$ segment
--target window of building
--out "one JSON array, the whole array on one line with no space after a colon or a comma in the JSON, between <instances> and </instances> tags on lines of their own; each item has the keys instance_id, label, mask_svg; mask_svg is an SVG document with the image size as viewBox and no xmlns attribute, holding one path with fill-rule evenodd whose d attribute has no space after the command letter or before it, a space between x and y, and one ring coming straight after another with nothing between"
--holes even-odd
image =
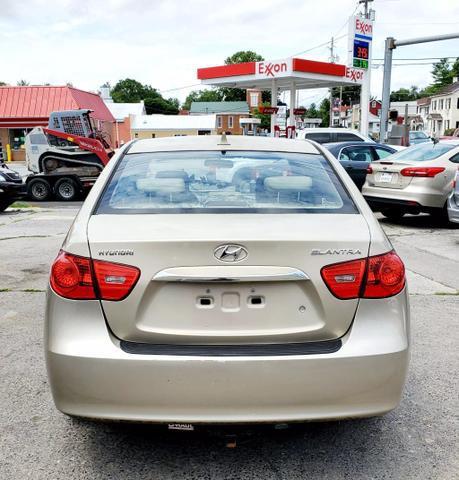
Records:
<instances>
[{"instance_id":1,"label":"window of building","mask_svg":"<svg viewBox=\"0 0 459 480\"><path fill-rule=\"evenodd\" d=\"M222 118L221 116L217 116L217 128L222 128Z\"/></svg>"},{"instance_id":2,"label":"window of building","mask_svg":"<svg viewBox=\"0 0 459 480\"><path fill-rule=\"evenodd\" d=\"M451 98L449 98L445 100L445 109L449 110L451 107Z\"/></svg>"},{"instance_id":3,"label":"window of building","mask_svg":"<svg viewBox=\"0 0 459 480\"><path fill-rule=\"evenodd\" d=\"M9 141L12 149L17 150L24 149L25 138L27 134L32 129L28 128L30 129L10 129L9 132L10 137Z\"/></svg>"},{"instance_id":4,"label":"window of building","mask_svg":"<svg viewBox=\"0 0 459 480\"><path fill-rule=\"evenodd\" d=\"M439 110L442 110L444 107L444 100L442 99L440 100L439 101Z\"/></svg>"},{"instance_id":5,"label":"window of building","mask_svg":"<svg viewBox=\"0 0 459 480\"><path fill-rule=\"evenodd\" d=\"M259 93L257 92L253 92L255 93L250 93L250 107L257 107L259 102Z\"/></svg>"},{"instance_id":6,"label":"window of building","mask_svg":"<svg viewBox=\"0 0 459 480\"><path fill-rule=\"evenodd\" d=\"M457 107L459 110L459 96L457 99Z\"/></svg>"},{"instance_id":7,"label":"window of building","mask_svg":"<svg viewBox=\"0 0 459 480\"><path fill-rule=\"evenodd\" d=\"M437 105L437 101L433 101L432 104L432 110L436 110Z\"/></svg>"},{"instance_id":8,"label":"window of building","mask_svg":"<svg viewBox=\"0 0 459 480\"><path fill-rule=\"evenodd\" d=\"M229 129L233 128L234 120L233 121L233 116L229 116L228 119L228 128L231 128Z\"/></svg>"}]
</instances>

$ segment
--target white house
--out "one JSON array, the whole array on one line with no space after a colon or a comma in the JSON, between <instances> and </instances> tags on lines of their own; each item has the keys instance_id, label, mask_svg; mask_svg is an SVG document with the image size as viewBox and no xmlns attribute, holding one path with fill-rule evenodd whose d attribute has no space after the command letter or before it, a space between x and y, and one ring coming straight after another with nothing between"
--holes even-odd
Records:
<instances>
[{"instance_id":1,"label":"white house","mask_svg":"<svg viewBox=\"0 0 459 480\"><path fill-rule=\"evenodd\" d=\"M141 115L131 116L131 134L133 138L156 138L172 136L203 135L217 134L216 119L216 114L206 115L171 115L155 114L153 115Z\"/></svg>"},{"instance_id":2,"label":"white house","mask_svg":"<svg viewBox=\"0 0 459 480\"><path fill-rule=\"evenodd\" d=\"M445 130L459 128L459 81L455 76L453 83L444 87L436 94L431 97L431 105L430 112L427 117L428 121L428 130L431 135L441 136L444 135Z\"/></svg>"}]
</instances>

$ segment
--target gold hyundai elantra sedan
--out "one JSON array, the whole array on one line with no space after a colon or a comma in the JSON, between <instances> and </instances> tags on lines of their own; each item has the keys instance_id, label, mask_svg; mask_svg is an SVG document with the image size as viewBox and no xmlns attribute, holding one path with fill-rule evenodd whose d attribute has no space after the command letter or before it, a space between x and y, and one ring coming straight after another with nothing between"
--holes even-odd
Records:
<instances>
[{"instance_id":1,"label":"gold hyundai elantra sedan","mask_svg":"<svg viewBox=\"0 0 459 480\"><path fill-rule=\"evenodd\" d=\"M124 146L103 171L78 214L51 268L46 311L46 356L49 379L57 408L66 414L91 418L157 422L165 424L287 422L382 415L396 407L402 394L409 358L409 311L404 266L361 195L338 161L319 145L309 141L237 136L201 136L135 140Z\"/></svg>"}]
</instances>

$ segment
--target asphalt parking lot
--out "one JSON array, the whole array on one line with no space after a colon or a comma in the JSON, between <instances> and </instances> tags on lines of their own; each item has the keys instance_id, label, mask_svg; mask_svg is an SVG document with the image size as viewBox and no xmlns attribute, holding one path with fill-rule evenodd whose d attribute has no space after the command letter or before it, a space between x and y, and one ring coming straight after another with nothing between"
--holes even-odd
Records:
<instances>
[{"instance_id":1,"label":"asphalt parking lot","mask_svg":"<svg viewBox=\"0 0 459 480\"><path fill-rule=\"evenodd\" d=\"M285 430L249 427L224 429L216 427L194 432L171 432L149 425L101 423L71 419L55 410L47 382L42 345L43 315L48 269L80 204L46 203L23 209L10 209L0 216L0 334L2 340L0 355L0 479L162 479L181 478L204 479L415 479L459 479L458 417L459 405L458 357L459 279L459 228L439 227L429 216L408 217L395 224L382 219L382 224L407 266L412 310L412 357L408 381L403 400L398 409L381 418L298 425ZM236 449L227 447L236 441Z\"/></svg>"}]
</instances>

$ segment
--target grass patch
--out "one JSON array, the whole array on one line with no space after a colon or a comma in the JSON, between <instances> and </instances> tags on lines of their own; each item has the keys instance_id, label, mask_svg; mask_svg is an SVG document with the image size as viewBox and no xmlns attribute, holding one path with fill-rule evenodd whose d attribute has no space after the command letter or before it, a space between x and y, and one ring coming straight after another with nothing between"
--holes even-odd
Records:
<instances>
[{"instance_id":1,"label":"grass patch","mask_svg":"<svg viewBox=\"0 0 459 480\"><path fill-rule=\"evenodd\" d=\"M459 296L459 291L457 291L452 293L446 292L435 292L434 295L441 296Z\"/></svg>"},{"instance_id":2,"label":"grass patch","mask_svg":"<svg viewBox=\"0 0 459 480\"><path fill-rule=\"evenodd\" d=\"M21 292L32 293L41 293L46 291L42 289L38 289L30 288L28 289L24 289L20 290Z\"/></svg>"},{"instance_id":3,"label":"grass patch","mask_svg":"<svg viewBox=\"0 0 459 480\"><path fill-rule=\"evenodd\" d=\"M12 290L8 288L0 288L0 293L5 292L9 292Z\"/></svg>"},{"instance_id":4,"label":"grass patch","mask_svg":"<svg viewBox=\"0 0 459 480\"><path fill-rule=\"evenodd\" d=\"M10 205L10 208L20 208L18 209L25 208L31 208L31 205L26 202L18 201Z\"/></svg>"}]
</instances>

